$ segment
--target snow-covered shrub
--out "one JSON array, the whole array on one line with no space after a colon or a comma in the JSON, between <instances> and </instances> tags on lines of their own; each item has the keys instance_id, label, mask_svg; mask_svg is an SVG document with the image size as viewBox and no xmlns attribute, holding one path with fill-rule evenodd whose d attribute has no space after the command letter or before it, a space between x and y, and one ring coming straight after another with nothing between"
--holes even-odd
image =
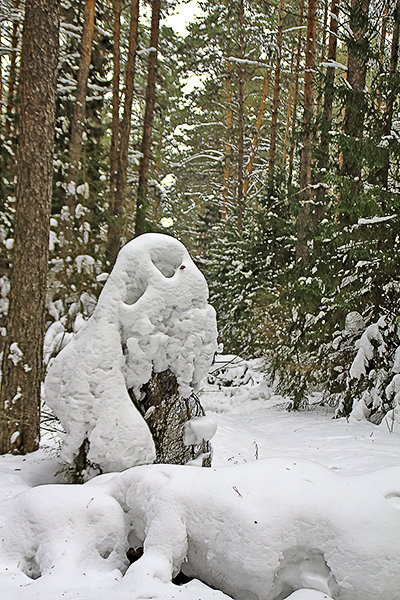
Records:
<instances>
[{"instance_id":1,"label":"snow-covered shrub","mask_svg":"<svg viewBox=\"0 0 400 600\"><path fill-rule=\"evenodd\" d=\"M155 414L150 405L141 410L141 402L144 389L156 377L168 372L174 376L173 394L183 399L189 398L207 372L216 350L216 324L215 311L208 303L208 288L203 276L194 264L184 246L172 237L159 234L146 234L130 242L120 251L115 266L104 287L92 316L54 360L48 372L45 383L46 402L61 421L66 433L62 445L61 456L65 462L87 477L90 464L103 472L119 470L135 465L154 462L156 456L153 438L145 419Z\"/></svg>"},{"instance_id":2,"label":"snow-covered shrub","mask_svg":"<svg viewBox=\"0 0 400 600\"><path fill-rule=\"evenodd\" d=\"M388 316L383 317L367 325L364 318L356 311L348 313L346 318L345 329L337 333L334 338L330 355L335 361L332 379L330 383L331 400L336 404L337 414L359 419L367 418L379 424L387 412L396 405L395 395L396 383L390 384L393 379L393 374L399 366L396 351L399 343L398 328L395 319Z\"/></svg>"},{"instance_id":3,"label":"snow-covered shrub","mask_svg":"<svg viewBox=\"0 0 400 600\"><path fill-rule=\"evenodd\" d=\"M229 411L243 401L248 400L267 400L275 393L265 372L267 368L263 359L245 359L235 355L217 354L207 378L206 383L201 391L200 396L202 402L206 408L219 412Z\"/></svg>"}]
</instances>

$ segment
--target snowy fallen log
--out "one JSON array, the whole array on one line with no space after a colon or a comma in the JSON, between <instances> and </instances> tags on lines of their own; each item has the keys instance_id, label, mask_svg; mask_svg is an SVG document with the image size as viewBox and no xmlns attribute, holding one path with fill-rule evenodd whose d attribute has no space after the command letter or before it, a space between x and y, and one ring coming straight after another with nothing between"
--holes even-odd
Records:
<instances>
[{"instance_id":1,"label":"snowy fallen log","mask_svg":"<svg viewBox=\"0 0 400 600\"><path fill-rule=\"evenodd\" d=\"M199 413L198 402L190 397L206 374L215 354L217 333L215 311L208 303L208 286L203 276L194 264L184 246L172 237L159 234L145 234L127 244L120 252L113 270L104 287L93 315L55 359L48 372L45 384L46 401L63 425L65 431L60 458L68 465L78 481L102 472L118 471L136 465L162 461L182 463L204 452L209 444L201 442L195 449L189 450L184 443L184 422ZM148 426L155 422L171 428L165 439L170 449L158 446ZM173 392L171 396L163 389L146 404L146 392L154 391L151 380L157 381L163 372ZM167 421L174 403L186 400L186 413L181 409L174 411L181 421Z\"/></svg>"},{"instance_id":2,"label":"snowy fallen log","mask_svg":"<svg viewBox=\"0 0 400 600\"><path fill-rule=\"evenodd\" d=\"M400 468L396 467L356 476L342 476L311 462L276 458L237 466L206 469L169 465L152 465L136 467L119 474L99 476L83 486L50 485L34 488L0 505L0 574L6 591L19 586L25 590L21 598L36 598L35 594L58 582L58 591L80 590L80 596L88 600L138 598L174 598L178 589L170 581L179 570L238 600L282 600L294 592L293 600L332 598L336 600L397 600L400 581L398 558L400 551ZM144 548L143 556L128 567L126 552L129 546ZM189 584L181 598L209 598ZM81 594L90 578L92 595ZM306 588L315 593L300 592Z\"/></svg>"}]
</instances>

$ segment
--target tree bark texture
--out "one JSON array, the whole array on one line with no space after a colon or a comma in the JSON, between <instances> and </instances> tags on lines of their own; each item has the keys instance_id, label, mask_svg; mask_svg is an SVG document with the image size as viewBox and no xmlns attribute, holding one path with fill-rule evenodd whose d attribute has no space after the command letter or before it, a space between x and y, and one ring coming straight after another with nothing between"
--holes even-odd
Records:
<instances>
[{"instance_id":1,"label":"tree bark texture","mask_svg":"<svg viewBox=\"0 0 400 600\"><path fill-rule=\"evenodd\" d=\"M331 129L334 94L335 66L328 66L326 72L323 106L321 121L321 129L319 151L318 169L320 173L319 176L321 182L325 181L325 176L329 161L329 151L330 137L329 133ZM331 17L329 29L328 48L327 58L328 62L336 61L337 45L338 18L339 12L339 0L332 0L330 10ZM325 187L321 185L316 192L316 199L318 206L322 207L325 200Z\"/></svg>"},{"instance_id":2,"label":"tree bark texture","mask_svg":"<svg viewBox=\"0 0 400 600\"><path fill-rule=\"evenodd\" d=\"M282 166L283 172L285 171L287 156L287 152L289 140L290 130L290 124L292 108L293 94L293 77L294 55L294 45L292 45L290 67L290 74L288 96L287 107L285 132L283 153Z\"/></svg>"},{"instance_id":3,"label":"tree bark texture","mask_svg":"<svg viewBox=\"0 0 400 600\"><path fill-rule=\"evenodd\" d=\"M394 77L399 77L397 72L398 68L399 43L400 21L400 0L397 0L394 11L394 19L389 68L389 77L390 77L388 94L383 118L382 137L389 136L392 128L395 101L400 91L400 86L399 81L394 81ZM389 149L385 147L381 149L382 159L382 165L377 174L376 180L377 184L387 189L388 185L390 158Z\"/></svg>"},{"instance_id":4,"label":"tree bark texture","mask_svg":"<svg viewBox=\"0 0 400 600\"><path fill-rule=\"evenodd\" d=\"M268 173L271 178L275 167L276 147L278 116L279 107L280 85L281 63L281 57L283 34L283 9L284 1L280 0L278 12L277 51L275 67L275 75L273 96L271 116L270 139L269 159L268 168Z\"/></svg>"},{"instance_id":5,"label":"tree bark texture","mask_svg":"<svg viewBox=\"0 0 400 600\"><path fill-rule=\"evenodd\" d=\"M3 357L0 409L1 424L0 431L0 452L26 453L37 449L39 439L40 395L45 317L46 282L48 261L49 227L52 187L57 57L58 53L59 0L26 0L21 68L20 96L21 100L18 160L17 198L14 227L14 245L7 333Z\"/></svg>"},{"instance_id":6,"label":"tree bark texture","mask_svg":"<svg viewBox=\"0 0 400 600\"><path fill-rule=\"evenodd\" d=\"M112 117L111 132L110 155L110 212L113 213L114 203L114 197L116 190L117 183L118 161L119 133L119 124L120 94L119 90L120 84L120 54L121 12L121 0L113 0L113 68L112 91Z\"/></svg>"},{"instance_id":7,"label":"tree bark texture","mask_svg":"<svg viewBox=\"0 0 400 600\"><path fill-rule=\"evenodd\" d=\"M142 156L140 161L136 205L136 212L135 235L136 237L146 232L146 214L148 206L148 183L150 166L151 150L152 132L154 116L156 83L159 31L160 21L161 0L152 0L152 7L151 31L150 40L150 48L152 49L149 54L144 121L141 149Z\"/></svg>"},{"instance_id":8,"label":"tree bark texture","mask_svg":"<svg viewBox=\"0 0 400 600\"><path fill-rule=\"evenodd\" d=\"M126 198L126 188L128 164L129 138L130 139L132 107L133 100L136 65L136 57L138 38L139 6L139 0L131 0L129 40L128 53L125 78L124 93L124 108L122 120L119 129L119 138L118 163L115 184L115 188L112 196L111 219L108 238L108 256L112 265L115 261L116 257L120 248L120 241L122 236L123 222L123 215Z\"/></svg>"},{"instance_id":9,"label":"tree bark texture","mask_svg":"<svg viewBox=\"0 0 400 600\"><path fill-rule=\"evenodd\" d=\"M302 29L304 17L304 0L301 0L299 10L300 14L299 21L299 31L298 35L295 65L295 76L293 96L293 105L292 114L291 133L288 164L288 185L291 185L292 180L294 156L295 144L295 134L297 119L297 112L299 88L299 80L300 62L303 36L302 33Z\"/></svg>"},{"instance_id":10,"label":"tree bark texture","mask_svg":"<svg viewBox=\"0 0 400 600\"><path fill-rule=\"evenodd\" d=\"M7 97L6 112L5 135L8 139L13 132L13 116L15 112L14 108L15 100L15 92L17 76L17 54L19 38L18 31L19 33L19 24L17 20L14 20L12 28L10 64ZM20 0L15 0L13 7L16 12L20 6Z\"/></svg>"},{"instance_id":11,"label":"tree bark texture","mask_svg":"<svg viewBox=\"0 0 400 600\"><path fill-rule=\"evenodd\" d=\"M241 233L243 228L243 175L244 153L244 88L245 78L243 62L240 61L238 67L239 72L238 81L238 188L237 201L238 225L239 233ZM239 58L243 61L245 56L244 23L244 5L243 0L239 0L239 13L238 17L239 33Z\"/></svg>"},{"instance_id":12,"label":"tree bark texture","mask_svg":"<svg viewBox=\"0 0 400 600\"><path fill-rule=\"evenodd\" d=\"M265 107L269 91L270 77L271 72L269 67L267 67L265 72L262 95L256 126L256 131L254 135L250 152L250 155L248 163L246 167L246 172L244 180L244 196L246 196L248 192L250 180L250 177L252 173L255 158L258 146L261 128L265 110Z\"/></svg>"},{"instance_id":13,"label":"tree bark texture","mask_svg":"<svg viewBox=\"0 0 400 600\"><path fill-rule=\"evenodd\" d=\"M300 190L299 195L300 203L299 212L296 223L297 229L297 234L296 257L298 261L307 259L307 242L310 225L310 201L312 200L311 179L311 169L313 134L312 129L314 113L314 94L316 39L317 0L309 0L308 4L307 25L307 35L305 69L304 80L304 102L303 125L303 138L300 165Z\"/></svg>"},{"instance_id":14,"label":"tree bark texture","mask_svg":"<svg viewBox=\"0 0 400 600\"><path fill-rule=\"evenodd\" d=\"M67 189L66 200L71 218L74 216L76 200L76 188L79 177L83 135L86 115L86 100L89 71L91 60L94 26L96 0L86 0L84 15L84 19L77 84L73 115L71 125L71 131L69 147L69 164L67 178Z\"/></svg>"},{"instance_id":15,"label":"tree bark texture","mask_svg":"<svg viewBox=\"0 0 400 600\"><path fill-rule=\"evenodd\" d=\"M224 180L223 194L221 216L224 221L227 217L227 208L229 192L231 167L232 144L231 140L232 134L232 122L233 118L232 103L232 64L229 59L227 62L226 91L227 102L226 113L226 131L227 129L225 148L225 157Z\"/></svg>"},{"instance_id":16,"label":"tree bark texture","mask_svg":"<svg viewBox=\"0 0 400 600\"><path fill-rule=\"evenodd\" d=\"M175 376L169 370L159 373L153 373L151 380L143 388L143 397L139 402L133 401L144 417L152 435L156 450L156 463L185 464L189 461L197 458L202 454L202 466L211 466L211 446L207 441L195 446L188 446L184 444L184 427L186 422L195 417L204 416L204 411L197 397L193 395L188 398L183 398L179 395L178 386Z\"/></svg>"},{"instance_id":17,"label":"tree bark texture","mask_svg":"<svg viewBox=\"0 0 400 600\"><path fill-rule=\"evenodd\" d=\"M347 40L348 51L347 72L347 80L348 84L345 94L345 107L343 131L346 139L342 155L342 170L343 174L353 179L361 177L361 163L357 141L362 139L365 113L366 109L365 90L369 44L367 35L368 25L369 0L351 0L350 15L350 28L352 33Z\"/></svg>"}]
</instances>

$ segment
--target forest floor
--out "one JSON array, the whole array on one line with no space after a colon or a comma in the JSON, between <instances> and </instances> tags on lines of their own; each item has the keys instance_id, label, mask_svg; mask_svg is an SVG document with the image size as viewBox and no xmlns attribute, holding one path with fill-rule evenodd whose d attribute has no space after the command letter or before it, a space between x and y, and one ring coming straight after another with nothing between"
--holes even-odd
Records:
<instances>
[{"instance_id":1,"label":"forest floor","mask_svg":"<svg viewBox=\"0 0 400 600\"><path fill-rule=\"evenodd\" d=\"M54 447L46 436L41 450L25 457L0 456L0 600L121 600L134 599L177 600L224 600L226 593L239 600L273 599L318 600L332 597L336 600L398 600L400 574L396 571L400 542L400 431L390 431L390 425L332 418L332 410L321 406L299 413L287 412L285 399L275 394L264 381L251 379L241 385L208 385L200 395L207 411L219 424L214 440L213 468L148 466L134 468L114 477L105 474L82 486L64 484ZM126 570L126 519L137 528L129 543L146 537L145 555ZM194 579L171 583L170 567L178 571L183 560L182 569ZM260 527L256 532L249 532L254 523ZM190 566L184 569L186 551Z\"/></svg>"}]
</instances>

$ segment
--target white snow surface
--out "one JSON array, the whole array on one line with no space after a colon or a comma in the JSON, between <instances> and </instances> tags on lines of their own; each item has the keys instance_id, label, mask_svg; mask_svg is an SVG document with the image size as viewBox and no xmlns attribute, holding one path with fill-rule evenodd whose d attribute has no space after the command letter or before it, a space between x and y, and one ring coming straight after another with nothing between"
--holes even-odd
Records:
<instances>
[{"instance_id":1,"label":"white snow surface","mask_svg":"<svg viewBox=\"0 0 400 600\"><path fill-rule=\"evenodd\" d=\"M197 388L208 370L216 350L217 333L215 311L208 303L208 288L205 279L193 262L184 246L172 237L160 234L145 234L124 246L120 252L113 270L106 282L93 314L54 360L47 374L45 385L46 402L60 420L66 432L62 445L61 458L69 464L86 438L89 442L88 460L93 464L101 466L103 472L118 471L135 465L153 462L155 457L154 444L146 423L129 398L129 388L139 400L142 386L149 381L152 371L161 372L168 369L176 375L181 395L186 397Z\"/></svg>"},{"instance_id":2,"label":"white snow surface","mask_svg":"<svg viewBox=\"0 0 400 600\"><path fill-rule=\"evenodd\" d=\"M229 600L229 596L241 600L398 600L400 536L400 424L392 430L369 423L330 418L330 409L319 408L297 414L285 412L283 401L257 372L257 360L247 365L253 376L242 385L225 385L221 391L214 382L204 387L201 397L210 417L219 424L214 440L214 459L212 469L185 466L157 465L137 466L120 473L101 475L82 485L59 484L52 476L59 468L58 461L41 450L25 457L0 456L0 597L9 600L140 600L147 598L158 600ZM126 548L144 545L144 555L128 567ZM171 582L171 577L181 569L195 579L179 587ZM239 373L246 373L243 363L234 366L232 379L224 372L224 382L237 383Z\"/></svg>"}]
</instances>

